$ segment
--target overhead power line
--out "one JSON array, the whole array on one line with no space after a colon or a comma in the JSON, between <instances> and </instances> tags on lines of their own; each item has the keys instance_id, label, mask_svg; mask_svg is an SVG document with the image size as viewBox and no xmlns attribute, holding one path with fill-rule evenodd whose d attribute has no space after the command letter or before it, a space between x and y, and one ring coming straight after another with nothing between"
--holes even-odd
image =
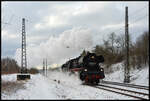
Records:
<instances>
[{"instance_id":1,"label":"overhead power line","mask_svg":"<svg viewBox=\"0 0 150 101\"><path fill-rule=\"evenodd\" d=\"M131 13L132 14L128 16L130 16L135 15L146 8L147 6L147 5Z\"/></svg>"},{"instance_id":2,"label":"overhead power line","mask_svg":"<svg viewBox=\"0 0 150 101\"><path fill-rule=\"evenodd\" d=\"M134 24L134 23L139 21L146 17L147 16L149 16L147 14L135 20L131 23L129 24Z\"/></svg>"},{"instance_id":3,"label":"overhead power line","mask_svg":"<svg viewBox=\"0 0 150 101\"><path fill-rule=\"evenodd\" d=\"M149 15L147 14L137 19L132 22L129 23L130 25L137 22L141 20L145 17ZM123 29L124 29L125 25L124 25L120 27L115 30L114 30L110 32L104 34L108 34L114 32L114 33ZM139 12L146 8L148 6L145 6L133 12L130 16L131 18L131 15L135 15L135 13ZM100 33L102 33L101 31Z\"/></svg>"}]
</instances>

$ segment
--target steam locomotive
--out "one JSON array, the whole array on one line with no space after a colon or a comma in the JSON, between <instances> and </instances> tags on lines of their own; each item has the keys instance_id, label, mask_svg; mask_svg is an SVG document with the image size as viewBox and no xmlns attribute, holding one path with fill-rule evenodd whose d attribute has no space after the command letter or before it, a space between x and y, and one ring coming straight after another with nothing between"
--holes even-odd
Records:
<instances>
[{"instance_id":1,"label":"steam locomotive","mask_svg":"<svg viewBox=\"0 0 150 101\"><path fill-rule=\"evenodd\" d=\"M62 67L63 70L66 67L68 67L68 70L72 72L77 72L75 71L79 72L79 77L82 82L83 80L83 83L98 84L100 81L100 79L104 79L105 77L104 73L104 69L100 67L100 65L99 64L104 62L104 57L102 55L98 56L94 53L87 52L87 54L83 56L79 56L78 58L73 59L69 61L65 64Z\"/></svg>"},{"instance_id":2,"label":"steam locomotive","mask_svg":"<svg viewBox=\"0 0 150 101\"><path fill-rule=\"evenodd\" d=\"M104 61L104 57L102 55L98 56L94 53L88 53L83 59L83 64L84 70L83 68L80 72L80 79L83 81L85 81L85 83L98 84L100 79L104 79L105 77L104 73L104 69L100 67L99 63L105 62Z\"/></svg>"}]
</instances>

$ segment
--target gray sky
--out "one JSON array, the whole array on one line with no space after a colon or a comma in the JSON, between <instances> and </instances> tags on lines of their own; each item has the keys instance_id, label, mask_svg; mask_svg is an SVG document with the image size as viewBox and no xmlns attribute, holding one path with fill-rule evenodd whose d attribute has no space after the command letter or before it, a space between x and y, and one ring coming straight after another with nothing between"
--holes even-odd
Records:
<instances>
[{"instance_id":1,"label":"gray sky","mask_svg":"<svg viewBox=\"0 0 150 101\"><path fill-rule=\"evenodd\" d=\"M26 20L26 24L27 46L27 59L29 67L34 66L38 66L42 65L42 58L48 58L48 62L50 65L55 64L61 64L70 58L73 58L79 55L83 50L83 49L90 50L97 44L102 44L102 40L107 38L108 34L115 31L117 35L125 33L124 32L125 6L128 6L129 14L129 32L131 36L132 40L134 40L143 32L148 30L149 21L148 20L149 15L148 12L148 2L141 2L143 1L137 2L104 2L100 1L90 2L80 2L82 1L75 2L71 1L71 2L64 1L64 2L33 2L23 2L25 1L20 2L18 1L8 2L4 1L6 2L2 2L2 31L1 29L2 37L2 57L8 56L16 59L20 66L20 62L21 32L21 26L23 16ZM70 49L65 47L70 46Z\"/></svg>"}]
</instances>

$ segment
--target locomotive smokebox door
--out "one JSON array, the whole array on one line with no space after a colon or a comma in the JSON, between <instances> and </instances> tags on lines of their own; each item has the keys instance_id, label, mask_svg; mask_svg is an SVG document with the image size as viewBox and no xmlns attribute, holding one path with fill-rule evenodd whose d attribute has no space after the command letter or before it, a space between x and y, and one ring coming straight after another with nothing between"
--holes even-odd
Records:
<instances>
[{"instance_id":1,"label":"locomotive smokebox door","mask_svg":"<svg viewBox=\"0 0 150 101\"><path fill-rule=\"evenodd\" d=\"M18 74L17 76L17 80L27 80L31 78L30 75L31 74Z\"/></svg>"}]
</instances>

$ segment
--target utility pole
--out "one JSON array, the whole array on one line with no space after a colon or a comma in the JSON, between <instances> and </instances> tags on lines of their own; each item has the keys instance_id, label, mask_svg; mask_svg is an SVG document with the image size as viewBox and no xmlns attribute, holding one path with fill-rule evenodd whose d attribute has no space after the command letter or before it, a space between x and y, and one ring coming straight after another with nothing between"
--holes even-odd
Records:
<instances>
[{"instance_id":1,"label":"utility pole","mask_svg":"<svg viewBox=\"0 0 150 101\"><path fill-rule=\"evenodd\" d=\"M43 75L45 75L45 62L43 58Z\"/></svg>"},{"instance_id":2,"label":"utility pole","mask_svg":"<svg viewBox=\"0 0 150 101\"><path fill-rule=\"evenodd\" d=\"M25 18L23 18L22 21L22 48L21 61L21 73L27 73L27 65L26 52L26 38L25 25Z\"/></svg>"},{"instance_id":3,"label":"utility pole","mask_svg":"<svg viewBox=\"0 0 150 101\"><path fill-rule=\"evenodd\" d=\"M21 74L18 74L17 76L17 80L23 80L30 79L30 74L27 74L27 65L26 52L26 38L25 25L25 18L23 18L22 21L22 41L21 48L22 46L21 57Z\"/></svg>"},{"instance_id":4,"label":"utility pole","mask_svg":"<svg viewBox=\"0 0 150 101\"><path fill-rule=\"evenodd\" d=\"M47 75L47 57L46 59L46 77Z\"/></svg>"},{"instance_id":5,"label":"utility pole","mask_svg":"<svg viewBox=\"0 0 150 101\"><path fill-rule=\"evenodd\" d=\"M126 56L125 54L126 59L125 64L125 68L124 79L124 83L129 83L130 81L129 67L129 40L128 27L129 27L128 20L128 7L126 7L125 10L125 42L126 54L125 52Z\"/></svg>"}]
</instances>

